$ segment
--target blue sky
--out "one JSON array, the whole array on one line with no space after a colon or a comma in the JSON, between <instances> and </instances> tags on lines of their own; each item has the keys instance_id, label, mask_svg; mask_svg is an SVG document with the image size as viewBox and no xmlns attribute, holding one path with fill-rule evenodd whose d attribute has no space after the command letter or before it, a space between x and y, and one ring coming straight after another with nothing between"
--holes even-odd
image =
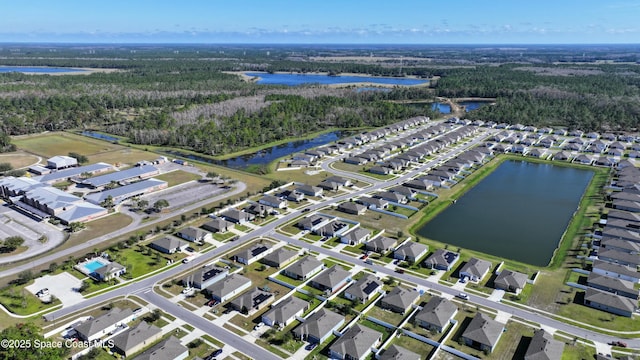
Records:
<instances>
[{"instance_id":1,"label":"blue sky","mask_svg":"<svg viewBox=\"0 0 640 360\"><path fill-rule=\"evenodd\" d=\"M0 42L89 42L112 43L335 43L467 44L640 43L640 0L464 0L444 1L422 0L250 0L127 0L90 1L84 0L0 0Z\"/></svg>"}]
</instances>

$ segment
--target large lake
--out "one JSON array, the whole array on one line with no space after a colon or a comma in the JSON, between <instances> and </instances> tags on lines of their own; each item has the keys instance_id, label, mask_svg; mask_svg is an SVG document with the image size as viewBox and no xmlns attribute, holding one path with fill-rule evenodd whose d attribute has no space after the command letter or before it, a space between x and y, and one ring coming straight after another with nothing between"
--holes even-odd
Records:
<instances>
[{"instance_id":1,"label":"large lake","mask_svg":"<svg viewBox=\"0 0 640 360\"><path fill-rule=\"evenodd\" d=\"M343 131L337 131L322 134L312 139L294 141L271 147L254 153L243 155L225 160L217 160L202 156L175 151L167 152L171 155L180 156L190 159L238 169L246 169L252 166L261 166L266 165L282 157L298 152L302 152L311 148L317 147L337 140L343 135Z\"/></svg>"},{"instance_id":2,"label":"large lake","mask_svg":"<svg viewBox=\"0 0 640 360\"><path fill-rule=\"evenodd\" d=\"M363 83L371 83L387 85L401 85L406 86L423 84L428 83L428 80L407 78L370 77L364 76L334 76L315 74L302 74L280 73L246 72L245 75L252 77L259 77L256 84L280 85L295 86L307 84L319 84L323 85L338 84Z\"/></svg>"},{"instance_id":3,"label":"large lake","mask_svg":"<svg viewBox=\"0 0 640 360\"><path fill-rule=\"evenodd\" d=\"M593 171L552 165L509 160L503 163L477 185L432 220L417 231L419 235L445 243L486 253L538 266L548 265L559 242L574 213L577 209L581 198L593 175Z\"/></svg>"},{"instance_id":4,"label":"large lake","mask_svg":"<svg viewBox=\"0 0 640 360\"><path fill-rule=\"evenodd\" d=\"M18 72L23 73L32 73L51 74L55 73L76 72L82 72L87 70L72 68L48 67L32 67L10 66L0 66L0 73Z\"/></svg>"}]
</instances>

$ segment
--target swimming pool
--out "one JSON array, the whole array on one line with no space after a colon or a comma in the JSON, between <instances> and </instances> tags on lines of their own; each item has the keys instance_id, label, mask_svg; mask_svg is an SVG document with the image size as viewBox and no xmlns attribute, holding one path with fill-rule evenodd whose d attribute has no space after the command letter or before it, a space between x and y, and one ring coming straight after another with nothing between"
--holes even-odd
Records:
<instances>
[{"instance_id":1,"label":"swimming pool","mask_svg":"<svg viewBox=\"0 0 640 360\"><path fill-rule=\"evenodd\" d=\"M86 263L82 265L87 271L88 273L92 273L96 271L98 269L104 266L105 266L105 264L98 260L93 260L93 261Z\"/></svg>"}]
</instances>

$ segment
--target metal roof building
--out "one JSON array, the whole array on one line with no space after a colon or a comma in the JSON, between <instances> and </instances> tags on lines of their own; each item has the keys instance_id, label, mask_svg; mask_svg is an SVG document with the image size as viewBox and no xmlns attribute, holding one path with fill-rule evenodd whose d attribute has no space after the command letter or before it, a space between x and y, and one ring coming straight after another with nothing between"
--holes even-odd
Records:
<instances>
[{"instance_id":1,"label":"metal roof building","mask_svg":"<svg viewBox=\"0 0 640 360\"><path fill-rule=\"evenodd\" d=\"M159 174L159 171L156 167L147 165L133 167L128 169L107 174L87 179L82 182L82 183L95 188L105 186L113 182L118 182L136 178L147 178Z\"/></svg>"},{"instance_id":2,"label":"metal roof building","mask_svg":"<svg viewBox=\"0 0 640 360\"><path fill-rule=\"evenodd\" d=\"M152 178L127 185L87 195L85 198L88 202L95 204L100 204L110 196L112 197L114 204L118 204L126 199L160 190L166 188L168 185L166 181L157 180Z\"/></svg>"}]
</instances>

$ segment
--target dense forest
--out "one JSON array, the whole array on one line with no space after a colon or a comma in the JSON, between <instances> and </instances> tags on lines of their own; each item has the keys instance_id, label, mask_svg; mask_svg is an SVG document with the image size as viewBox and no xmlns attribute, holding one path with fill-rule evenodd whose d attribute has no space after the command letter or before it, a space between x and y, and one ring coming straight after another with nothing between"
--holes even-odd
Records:
<instances>
[{"instance_id":1,"label":"dense forest","mask_svg":"<svg viewBox=\"0 0 640 360\"><path fill-rule=\"evenodd\" d=\"M134 143L183 147L205 153L217 155L329 128L345 128L382 126L415 115L437 116L429 107L406 104L402 101L433 101L436 97L451 98L480 97L496 98L495 104L469 113L467 117L504 122L563 126L588 130L619 130L638 129L640 120L640 70L638 48L582 48L542 47L516 51L485 48L449 47L374 47L370 48L257 46L120 46L84 47L10 46L0 48L0 65L91 67L117 70L83 75L48 76L11 73L0 74L0 132L12 135L49 130L96 129L126 137ZM299 87L257 85L227 72L244 71L356 73L386 76L414 76L432 79L428 87L397 87L387 91L359 91L311 85Z\"/></svg>"}]
</instances>

